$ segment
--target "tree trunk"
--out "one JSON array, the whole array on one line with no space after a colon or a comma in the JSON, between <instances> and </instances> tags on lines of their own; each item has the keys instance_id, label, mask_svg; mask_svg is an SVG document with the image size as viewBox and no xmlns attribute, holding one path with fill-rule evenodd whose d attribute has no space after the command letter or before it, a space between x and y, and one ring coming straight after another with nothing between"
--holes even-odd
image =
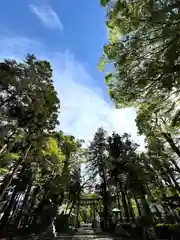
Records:
<instances>
[{"instance_id":1,"label":"tree trunk","mask_svg":"<svg viewBox=\"0 0 180 240\"><path fill-rule=\"evenodd\" d=\"M118 180L117 179L115 180L116 184L116 194L117 198L118 208L121 209L120 198L120 196L118 186Z\"/></svg>"},{"instance_id":2,"label":"tree trunk","mask_svg":"<svg viewBox=\"0 0 180 240\"><path fill-rule=\"evenodd\" d=\"M170 183L174 183L175 187L174 186L174 190L179 192L180 194L180 187L176 180L172 171L167 163L165 163L165 165L167 172L167 176L166 176L169 180Z\"/></svg>"},{"instance_id":3,"label":"tree trunk","mask_svg":"<svg viewBox=\"0 0 180 240\"><path fill-rule=\"evenodd\" d=\"M11 183L12 180L14 176L15 176L19 169L21 165L26 159L31 147L31 145L29 145L29 146L26 150L24 155L18 162L15 166L12 172L12 173L9 174L5 179L5 180L0 189L0 201L1 201L4 195L4 194Z\"/></svg>"},{"instance_id":4,"label":"tree trunk","mask_svg":"<svg viewBox=\"0 0 180 240\"><path fill-rule=\"evenodd\" d=\"M174 166L177 172L180 174L180 169L178 165L175 160L171 160L172 164L174 164Z\"/></svg>"},{"instance_id":5,"label":"tree trunk","mask_svg":"<svg viewBox=\"0 0 180 240\"><path fill-rule=\"evenodd\" d=\"M39 185L38 187L35 188L32 195L31 201L28 207L28 213L26 217L25 218L23 226L24 227L29 224L30 220L31 222L32 216L31 211L32 211L34 206L36 202L36 197L40 189Z\"/></svg>"},{"instance_id":6,"label":"tree trunk","mask_svg":"<svg viewBox=\"0 0 180 240\"><path fill-rule=\"evenodd\" d=\"M127 192L126 197L128 202L129 208L129 212L131 217L133 221L135 221L135 217L132 205L131 200L128 193Z\"/></svg>"},{"instance_id":7,"label":"tree trunk","mask_svg":"<svg viewBox=\"0 0 180 240\"><path fill-rule=\"evenodd\" d=\"M118 183L116 179L116 190L117 202L119 210L121 210L120 196L118 187ZM120 211L120 220L122 221L123 220L122 217L122 211Z\"/></svg>"},{"instance_id":8,"label":"tree trunk","mask_svg":"<svg viewBox=\"0 0 180 240\"><path fill-rule=\"evenodd\" d=\"M71 214L75 204L75 200L74 202L73 200L72 205L69 212L68 217L69 218Z\"/></svg>"},{"instance_id":9,"label":"tree trunk","mask_svg":"<svg viewBox=\"0 0 180 240\"><path fill-rule=\"evenodd\" d=\"M22 161L18 161L18 162L14 168L12 172L13 173L11 173L7 176L5 178L0 190L0 201L1 201L7 189L11 183L11 182L13 179L13 178L18 171L21 165Z\"/></svg>"},{"instance_id":10,"label":"tree trunk","mask_svg":"<svg viewBox=\"0 0 180 240\"><path fill-rule=\"evenodd\" d=\"M16 198L15 203L12 209L13 214L11 216L9 220L9 222L13 221L17 213L19 204L22 194L18 193L20 194L17 194Z\"/></svg>"},{"instance_id":11,"label":"tree trunk","mask_svg":"<svg viewBox=\"0 0 180 240\"><path fill-rule=\"evenodd\" d=\"M3 153L3 152L7 146L7 144L4 144L2 148L0 150L0 154Z\"/></svg>"},{"instance_id":12,"label":"tree trunk","mask_svg":"<svg viewBox=\"0 0 180 240\"><path fill-rule=\"evenodd\" d=\"M140 218L142 216L142 212L141 207L139 203L137 198L135 197L134 197L138 211L139 216Z\"/></svg>"},{"instance_id":13,"label":"tree trunk","mask_svg":"<svg viewBox=\"0 0 180 240\"><path fill-rule=\"evenodd\" d=\"M65 210L65 214L67 214L67 210L68 210L70 204L69 199Z\"/></svg>"},{"instance_id":14,"label":"tree trunk","mask_svg":"<svg viewBox=\"0 0 180 240\"><path fill-rule=\"evenodd\" d=\"M76 205L76 228L79 228L79 209L80 211L79 200Z\"/></svg>"},{"instance_id":15,"label":"tree trunk","mask_svg":"<svg viewBox=\"0 0 180 240\"><path fill-rule=\"evenodd\" d=\"M44 192L41 202L40 201L37 211L38 215L39 214L43 211L44 205L44 203L49 193L49 191L44 191Z\"/></svg>"},{"instance_id":16,"label":"tree trunk","mask_svg":"<svg viewBox=\"0 0 180 240\"><path fill-rule=\"evenodd\" d=\"M170 177L172 180L175 186L176 190L180 193L180 187L173 174L169 168L170 171L169 172Z\"/></svg>"},{"instance_id":17,"label":"tree trunk","mask_svg":"<svg viewBox=\"0 0 180 240\"><path fill-rule=\"evenodd\" d=\"M103 190L102 188L103 192L103 199L104 215L104 228L107 229L109 224L108 225L109 209L108 203L109 205L108 196L107 185L107 181L106 177L105 170L103 169L101 177L102 177L103 182L102 186Z\"/></svg>"},{"instance_id":18,"label":"tree trunk","mask_svg":"<svg viewBox=\"0 0 180 240\"><path fill-rule=\"evenodd\" d=\"M144 212L143 210L145 216L146 215L151 215L149 216L153 215L151 213L151 209L150 211L149 205L145 197L145 195L142 195L140 199L141 199L141 201L143 208Z\"/></svg>"},{"instance_id":19,"label":"tree trunk","mask_svg":"<svg viewBox=\"0 0 180 240\"><path fill-rule=\"evenodd\" d=\"M5 232L4 231L7 227L10 214L12 206L14 202L17 191L17 189L15 188L12 195L9 203L6 209L5 209L3 217L1 219L0 232L1 234Z\"/></svg>"},{"instance_id":20,"label":"tree trunk","mask_svg":"<svg viewBox=\"0 0 180 240\"><path fill-rule=\"evenodd\" d=\"M121 182L119 182L119 186L121 193L123 206L125 214L126 220L129 221L129 215L128 206L126 200L126 196L124 190L122 189Z\"/></svg>"},{"instance_id":21,"label":"tree trunk","mask_svg":"<svg viewBox=\"0 0 180 240\"><path fill-rule=\"evenodd\" d=\"M179 158L180 156L180 150L179 149L174 142L174 139L173 141L172 137L170 133L162 132L162 134L167 142L168 142L173 151L178 155Z\"/></svg>"},{"instance_id":22,"label":"tree trunk","mask_svg":"<svg viewBox=\"0 0 180 240\"><path fill-rule=\"evenodd\" d=\"M23 201L23 203L16 219L17 228L18 227L20 226L22 214L23 212L26 207L29 196L32 186L33 182L31 180L27 188Z\"/></svg>"}]
</instances>

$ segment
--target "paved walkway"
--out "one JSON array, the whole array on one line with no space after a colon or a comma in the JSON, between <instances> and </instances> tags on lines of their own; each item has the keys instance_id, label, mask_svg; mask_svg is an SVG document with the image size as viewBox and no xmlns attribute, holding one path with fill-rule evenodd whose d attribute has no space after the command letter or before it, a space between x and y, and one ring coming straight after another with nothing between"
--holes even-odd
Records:
<instances>
[{"instance_id":1,"label":"paved walkway","mask_svg":"<svg viewBox=\"0 0 180 240\"><path fill-rule=\"evenodd\" d=\"M105 234L99 232L98 234L94 232L91 228L87 229L81 228L75 234L75 235L62 234L58 234L56 238L47 237L43 236L40 237L36 235L34 235L23 237L14 237L10 239L13 240L47 240L45 239L50 240L50 239L57 240L90 240L94 239L95 240L114 240L112 239L122 240L122 238L113 238ZM4 240L9 240L8 238L4 238Z\"/></svg>"},{"instance_id":2,"label":"paved walkway","mask_svg":"<svg viewBox=\"0 0 180 240\"><path fill-rule=\"evenodd\" d=\"M96 233L91 229L86 230L82 228L80 228L78 232L76 234L72 239L75 240L86 240L90 239L105 240L111 240L114 239L110 237L105 234L96 235Z\"/></svg>"}]
</instances>

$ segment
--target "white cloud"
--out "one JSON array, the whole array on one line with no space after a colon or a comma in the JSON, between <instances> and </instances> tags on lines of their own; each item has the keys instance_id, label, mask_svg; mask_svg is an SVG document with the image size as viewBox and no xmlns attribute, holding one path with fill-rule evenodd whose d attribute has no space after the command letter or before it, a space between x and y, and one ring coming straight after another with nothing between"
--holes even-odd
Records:
<instances>
[{"instance_id":1,"label":"white cloud","mask_svg":"<svg viewBox=\"0 0 180 240\"><path fill-rule=\"evenodd\" d=\"M141 150L143 147L144 138L137 135L137 129L134 121L136 113L134 109L124 109L118 110L104 99L101 89L92 87L93 80L89 74L86 71L82 64L75 60L72 54L67 51L63 53L56 52L48 52L46 48L36 42L31 42L31 49L26 45L27 39L25 38L11 38L7 41L2 40L0 35L0 52L7 57L9 55L14 57L20 59L24 53L33 49L38 57L50 60L53 66L54 74L54 80L55 86L60 98L61 103L60 116L60 128L66 133L71 134L87 141L91 140L97 128L102 126L110 133L116 130L119 134L126 132L131 134L134 141L135 141L141 145ZM9 52L9 46L15 45L15 50L12 46ZM18 44L16 44L17 39L18 39ZM24 52L22 53L22 48Z\"/></svg>"},{"instance_id":2,"label":"white cloud","mask_svg":"<svg viewBox=\"0 0 180 240\"><path fill-rule=\"evenodd\" d=\"M42 44L41 46L40 42L35 40L24 37L19 37L12 35L5 36L2 34L0 34L0 58L15 58L20 60L21 59L25 56L26 53L30 53L41 52Z\"/></svg>"},{"instance_id":3,"label":"white cloud","mask_svg":"<svg viewBox=\"0 0 180 240\"><path fill-rule=\"evenodd\" d=\"M50 28L55 29L61 29L59 30L63 31L63 26L58 16L55 11L54 11L50 5L46 4L40 6L30 5L29 6L30 10L41 20L43 24Z\"/></svg>"}]
</instances>

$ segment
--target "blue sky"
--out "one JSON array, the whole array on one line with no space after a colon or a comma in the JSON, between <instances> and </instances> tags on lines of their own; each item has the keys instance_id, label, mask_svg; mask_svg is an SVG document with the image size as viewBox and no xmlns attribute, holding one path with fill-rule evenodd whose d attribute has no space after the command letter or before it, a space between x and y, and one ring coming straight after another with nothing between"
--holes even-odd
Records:
<instances>
[{"instance_id":1,"label":"blue sky","mask_svg":"<svg viewBox=\"0 0 180 240\"><path fill-rule=\"evenodd\" d=\"M100 7L99 0L12 0L3 0L1 4L0 13L0 52L1 58L14 58L21 60L27 52L33 53L39 58L45 59L49 60L52 64L54 72L54 83L61 100L60 127L67 133L74 134L76 137L83 138L87 141L91 139L98 126L102 126L110 132L115 131L121 133L125 131L131 133L135 141L142 144L143 138L137 136L137 132L134 120L135 116L135 111L131 109L116 110L109 98L104 81L103 74L98 72L97 67L98 60L102 52L103 44L107 42L107 34L105 26L105 14L104 9Z\"/></svg>"}]
</instances>

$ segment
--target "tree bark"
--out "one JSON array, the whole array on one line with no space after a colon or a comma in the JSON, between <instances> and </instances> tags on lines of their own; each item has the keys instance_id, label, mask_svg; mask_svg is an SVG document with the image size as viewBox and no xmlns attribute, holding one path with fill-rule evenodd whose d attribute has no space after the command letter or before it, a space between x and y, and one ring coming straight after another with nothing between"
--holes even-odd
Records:
<instances>
[{"instance_id":1,"label":"tree bark","mask_svg":"<svg viewBox=\"0 0 180 240\"><path fill-rule=\"evenodd\" d=\"M22 214L24 210L26 207L29 196L32 186L33 182L31 178L30 184L29 182L24 198L23 201L23 203L16 219L16 222L18 228L20 226Z\"/></svg>"},{"instance_id":2,"label":"tree bark","mask_svg":"<svg viewBox=\"0 0 180 240\"><path fill-rule=\"evenodd\" d=\"M151 215L151 211L148 203L145 197L145 195L142 195L140 199L141 199L142 207L143 205L144 215Z\"/></svg>"},{"instance_id":3,"label":"tree bark","mask_svg":"<svg viewBox=\"0 0 180 240\"><path fill-rule=\"evenodd\" d=\"M4 144L0 151L0 154L3 153L3 152L7 146L7 144Z\"/></svg>"},{"instance_id":4,"label":"tree bark","mask_svg":"<svg viewBox=\"0 0 180 240\"><path fill-rule=\"evenodd\" d=\"M139 203L137 198L135 197L137 196L134 197L138 211L139 217L143 216L142 215L142 211Z\"/></svg>"},{"instance_id":5,"label":"tree bark","mask_svg":"<svg viewBox=\"0 0 180 240\"><path fill-rule=\"evenodd\" d=\"M121 193L123 206L125 214L126 220L129 221L129 216L128 205L127 205L125 193L121 186L121 184L119 181L119 186Z\"/></svg>"},{"instance_id":6,"label":"tree bark","mask_svg":"<svg viewBox=\"0 0 180 240\"><path fill-rule=\"evenodd\" d=\"M180 156L180 150L179 149L174 142L174 139L173 141L172 137L170 133L162 132L162 134L167 142L168 142L173 151L178 155L179 158Z\"/></svg>"},{"instance_id":7,"label":"tree bark","mask_svg":"<svg viewBox=\"0 0 180 240\"><path fill-rule=\"evenodd\" d=\"M121 210L120 196L119 190L118 187L118 182L116 179L116 190L117 202L119 210ZM122 211L120 211L120 220L122 221L123 220L122 217Z\"/></svg>"},{"instance_id":8,"label":"tree bark","mask_svg":"<svg viewBox=\"0 0 180 240\"><path fill-rule=\"evenodd\" d=\"M172 180L175 186L176 190L178 190L179 194L180 192L180 187L178 183L175 178L170 169L168 170L170 170L169 173L170 177Z\"/></svg>"},{"instance_id":9,"label":"tree bark","mask_svg":"<svg viewBox=\"0 0 180 240\"><path fill-rule=\"evenodd\" d=\"M11 211L13 212L13 213L10 218L9 221L9 222L13 221L18 211L18 208L19 204L22 194L20 193L18 194L17 192L16 200L14 205Z\"/></svg>"},{"instance_id":10,"label":"tree bark","mask_svg":"<svg viewBox=\"0 0 180 240\"><path fill-rule=\"evenodd\" d=\"M69 218L71 214L75 204L75 201L73 201L69 212L68 214L68 218Z\"/></svg>"},{"instance_id":11,"label":"tree bark","mask_svg":"<svg viewBox=\"0 0 180 240\"><path fill-rule=\"evenodd\" d=\"M129 212L131 217L134 222L135 218L135 217L132 205L130 197L129 196L127 192L126 197L128 202L129 208Z\"/></svg>"},{"instance_id":12,"label":"tree bark","mask_svg":"<svg viewBox=\"0 0 180 240\"><path fill-rule=\"evenodd\" d=\"M22 163L25 162L26 159L31 147L31 145L29 145L25 152L24 156L22 157L15 166L12 172L12 173L9 174L5 179L5 180L0 189L0 201L1 201L4 195L4 194L11 183L12 180L18 171Z\"/></svg>"},{"instance_id":13,"label":"tree bark","mask_svg":"<svg viewBox=\"0 0 180 240\"><path fill-rule=\"evenodd\" d=\"M7 227L8 222L12 206L17 192L17 189L15 188L12 195L9 203L6 209L5 209L3 217L1 219L0 232L1 234L5 232L4 231Z\"/></svg>"},{"instance_id":14,"label":"tree bark","mask_svg":"<svg viewBox=\"0 0 180 240\"><path fill-rule=\"evenodd\" d=\"M103 193L103 199L104 215L104 228L106 229L108 228L108 224L109 210L108 203L109 205L108 197L107 186L107 182L105 170L103 168L101 176L103 181L102 187Z\"/></svg>"},{"instance_id":15,"label":"tree bark","mask_svg":"<svg viewBox=\"0 0 180 240\"><path fill-rule=\"evenodd\" d=\"M174 164L176 170L180 175L180 169L178 165L175 160L171 160L172 164Z\"/></svg>"},{"instance_id":16,"label":"tree bark","mask_svg":"<svg viewBox=\"0 0 180 240\"><path fill-rule=\"evenodd\" d=\"M23 224L23 228L24 227L29 224L29 223L32 219L32 215L31 213L34 206L36 202L36 197L39 191L40 191L40 187L39 186L35 188L32 195L30 205L29 203L28 210L28 214L25 219Z\"/></svg>"}]
</instances>

